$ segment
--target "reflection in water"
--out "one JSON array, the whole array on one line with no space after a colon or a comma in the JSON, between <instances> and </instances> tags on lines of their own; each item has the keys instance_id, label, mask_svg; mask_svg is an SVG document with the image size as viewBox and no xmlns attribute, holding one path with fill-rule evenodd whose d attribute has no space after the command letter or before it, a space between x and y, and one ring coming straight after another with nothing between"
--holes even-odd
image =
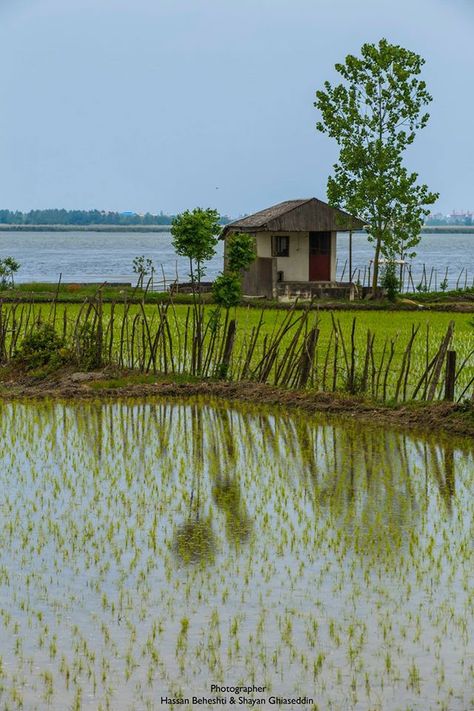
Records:
<instances>
[{"instance_id":1,"label":"reflection in water","mask_svg":"<svg viewBox=\"0 0 474 711\"><path fill-rule=\"evenodd\" d=\"M451 442L444 444L437 438L419 438L409 434L348 422L324 421L255 410L255 417L218 404L210 407L197 401L184 407L173 404L106 405L94 407L82 403L74 412L78 434L100 461L108 445L122 449L125 462L132 454L139 461L145 461L151 442L156 443L156 451L165 469L173 465L174 449L179 442L180 456L187 462L182 495L187 503L186 521L176 526L176 548L186 563L212 558L216 545L212 524L213 508L224 515L226 540L236 546L247 541L252 529L252 518L247 509L239 471L254 472L257 479L261 476L262 452L269 463L278 462L288 474L288 486L295 488L301 483L316 516L327 509L333 523L356 537L360 552L371 549L385 555L399 546L416 525L422 505L420 489L414 484L424 471L426 496L428 487L436 486L449 513L455 489L455 450ZM53 435L72 437L67 415L70 410L65 406L62 411L62 427L55 427ZM58 408L51 404L50 410L58 426Z\"/></svg>"},{"instance_id":2,"label":"reflection in water","mask_svg":"<svg viewBox=\"0 0 474 711\"><path fill-rule=\"evenodd\" d=\"M268 684L275 693L315 695L323 708L432 708L426 699L437 699L437 708L464 711L468 706L469 630L473 607L469 598L472 454L466 442L397 432L350 421L198 400L179 402L2 404L0 415L2 443L0 542L0 614L3 687L13 700L21 690L23 708L34 708L39 697L52 708L153 709L158 694L207 693L209 678L227 682L245 679Z\"/></svg>"}]
</instances>

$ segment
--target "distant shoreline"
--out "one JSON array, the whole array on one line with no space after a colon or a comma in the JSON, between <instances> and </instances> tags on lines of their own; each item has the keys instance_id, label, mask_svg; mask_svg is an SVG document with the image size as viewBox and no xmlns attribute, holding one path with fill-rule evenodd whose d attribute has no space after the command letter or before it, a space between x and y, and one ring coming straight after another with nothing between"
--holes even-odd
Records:
<instances>
[{"instance_id":1,"label":"distant shoreline","mask_svg":"<svg viewBox=\"0 0 474 711\"><path fill-rule=\"evenodd\" d=\"M462 234L474 234L474 225L469 226L463 225L446 225L442 226L426 226L422 227L421 232L424 234L449 234L453 233Z\"/></svg>"},{"instance_id":2,"label":"distant shoreline","mask_svg":"<svg viewBox=\"0 0 474 711\"><path fill-rule=\"evenodd\" d=\"M171 224L165 225L22 225L0 224L0 232L134 232L138 233L155 232L168 232L171 228Z\"/></svg>"},{"instance_id":3,"label":"distant shoreline","mask_svg":"<svg viewBox=\"0 0 474 711\"><path fill-rule=\"evenodd\" d=\"M0 232L95 232L150 233L169 232L171 228L171 224L163 225L55 225L22 225L0 224ZM422 234L474 234L474 226L447 225L445 226L424 226L421 230Z\"/></svg>"}]
</instances>

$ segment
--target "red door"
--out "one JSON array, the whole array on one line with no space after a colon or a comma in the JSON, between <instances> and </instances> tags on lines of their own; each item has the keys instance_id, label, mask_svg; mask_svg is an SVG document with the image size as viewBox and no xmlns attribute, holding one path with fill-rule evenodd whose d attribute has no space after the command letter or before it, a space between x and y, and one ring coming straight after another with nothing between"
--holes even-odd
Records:
<instances>
[{"instance_id":1,"label":"red door","mask_svg":"<svg viewBox=\"0 0 474 711\"><path fill-rule=\"evenodd\" d=\"M330 281L331 277L331 232L309 232L309 281Z\"/></svg>"}]
</instances>

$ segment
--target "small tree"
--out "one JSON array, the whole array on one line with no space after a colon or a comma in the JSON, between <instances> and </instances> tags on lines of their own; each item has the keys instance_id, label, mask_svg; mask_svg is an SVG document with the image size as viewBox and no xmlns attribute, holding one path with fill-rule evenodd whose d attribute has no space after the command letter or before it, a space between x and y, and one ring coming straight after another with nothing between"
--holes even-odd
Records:
<instances>
[{"instance_id":1,"label":"small tree","mask_svg":"<svg viewBox=\"0 0 474 711\"><path fill-rule=\"evenodd\" d=\"M218 373L220 377L225 378L228 372L232 350L234 342L236 325L235 318L229 321L229 312L232 307L237 307L241 299L242 293L242 272L248 269L256 257L255 240L251 235L244 233L233 233L226 239L226 258L225 271L218 276L213 285L213 292L214 300L218 304L217 312L221 306L226 309L224 326L225 344L222 354L222 360L219 366Z\"/></svg>"},{"instance_id":2,"label":"small tree","mask_svg":"<svg viewBox=\"0 0 474 711\"><path fill-rule=\"evenodd\" d=\"M0 259L0 288L5 289L14 288L14 275L19 269L21 265L11 256Z\"/></svg>"},{"instance_id":3,"label":"small tree","mask_svg":"<svg viewBox=\"0 0 474 711\"><path fill-rule=\"evenodd\" d=\"M173 218L171 230L173 247L178 255L188 258L190 267L190 275L193 297L195 332L195 340L193 344L193 371L199 374L202 368L202 357L203 323L204 315L201 290L201 281L205 271L204 262L211 259L215 253L219 234L221 230L219 213L213 209L196 208L191 211L187 210Z\"/></svg>"},{"instance_id":4,"label":"small tree","mask_svg":"<svg viewBox=\"0 0 474 711\"><path fill-rule=\"evenodd\" d=\"M221 230L219 213L213 209L196 208L191 211L187 210L173 218L171 230L173 247L178 255L188 258L190 267L190 277L194 293L196 285L199 294L200 290L200 283L205 272L204 262L209 260L214 256L219 235Z\"/></svg>"},{"instance_id":5,"label":"small tree","mask_svg":"<svg viewBox=\"0 0 474 711\"><path fill-rule=\"evenodd\" d=\"M344 63L334 65L344 82L334 86L325 81L324 89L316 92L315 106L321 113L321 120L317 124L317 129L335 139L340 149L338 162L334 166L334 175L328 179L328 197L329 203L361 218L367 224L368 238L375 246L372 288L375 292L378 281L380 256L391 259L416 246L420 239L420 228L429 210L425 208L436 201L438 194L430 192L427 186L417 184L418 174L409 172L402 164L403 152L414 142L416 131L427 126L429 115L421 110L433 100L427 90L425 82L419 79L424 60L415 53L382 39L378 44L363 44L360 57L348 55Z\"/></svg>"},{"instance_id":6,"label":"small tree","mask_svg":"<svg viewBox=\"0 0 474 711\"><path fill-rule=\"evenodd\" d=\"M153 275L155 270L152 259L146 257L146 260L144 255L133 258L133 270L138 276L137 287L142 287L144 282L144 278L149 274Z\"/></svg>"}]
</instances>

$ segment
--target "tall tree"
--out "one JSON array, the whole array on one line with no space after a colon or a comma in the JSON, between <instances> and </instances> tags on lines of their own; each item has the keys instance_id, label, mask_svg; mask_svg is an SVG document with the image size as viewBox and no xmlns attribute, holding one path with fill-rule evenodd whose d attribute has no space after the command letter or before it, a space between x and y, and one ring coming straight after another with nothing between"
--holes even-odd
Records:
<instances>
[{"instance_id":1,"label":"tall tree","mask_svg":"<svg viewBox=\"0 0 474 711\"><path fill-rule=\"evenodd\" d=\"M429 114L422 111L432 100L425 82L419 78L424 61L418 54L382 39L378 44L363 44L360 58L349 54L343 63L334 66L344 81L334 86L326 81L322 90L316 92L315 107L322 113L316 129L335 139L340 149L338 161L334 166L334 175L329 177L327 189L329 203L359 217L367 223L368 238L375 246L372 288L377 289L380 257L391 259L415 247L420 239L420 231L424 218L430 211L425 207L437 201L438 194L430 192L426 184L418 184L418 174L407 170L403 163L404 152L413 143L417 131L427 125Z\"/></svg>"}]
</instances>

